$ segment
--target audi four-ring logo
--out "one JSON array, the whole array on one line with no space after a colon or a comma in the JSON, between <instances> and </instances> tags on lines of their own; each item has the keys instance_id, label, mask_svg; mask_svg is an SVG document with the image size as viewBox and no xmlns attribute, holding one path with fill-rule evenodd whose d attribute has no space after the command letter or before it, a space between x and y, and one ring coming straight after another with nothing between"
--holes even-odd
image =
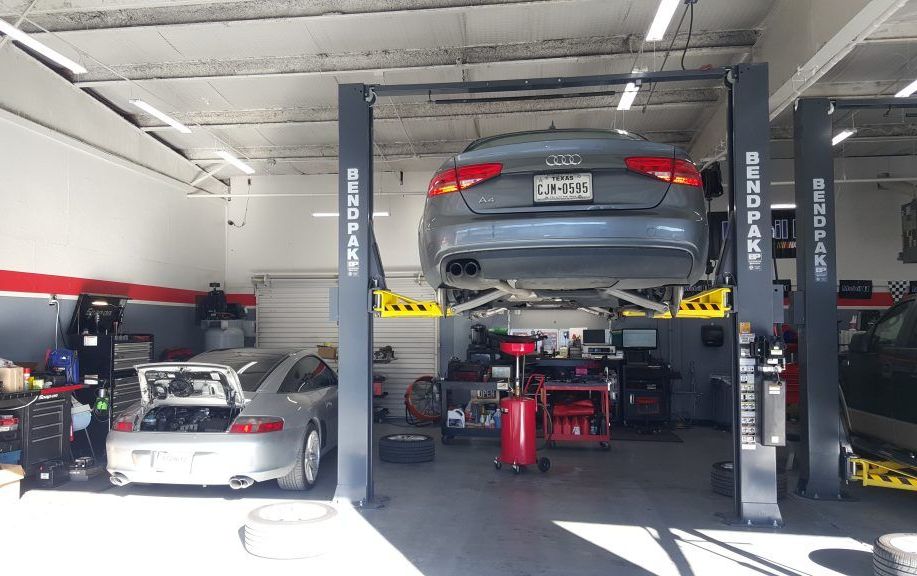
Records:
<instances>
[{"instance_id":1,"label":"audi four-ring logo","mask_svg":"<svg viewBox=\"0 0 917 576\"><path fill-rule=\"evenodd\" d=\"M547 166L570 166L579 165L582 161L582 157L578 154L567 154L565 155L551 155L545 160Z\"/></svg>"}]
</instances>

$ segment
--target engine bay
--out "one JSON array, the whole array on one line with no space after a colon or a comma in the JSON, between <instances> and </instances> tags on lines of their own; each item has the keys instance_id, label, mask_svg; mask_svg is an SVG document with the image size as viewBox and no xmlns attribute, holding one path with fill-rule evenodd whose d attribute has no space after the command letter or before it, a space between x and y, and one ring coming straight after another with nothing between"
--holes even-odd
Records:
<instances>
[{"instance_id":1,"label":"engine bay","mask_svg":"<svg viewBox=\"0 0 917 576\"><path fill-rule=\"evenodd\" d=\"M179 432L201 432L205 433L224 432L228 430L232 422L240 411L238 408L220 407L171 406L158 406L152 408L141 420L140 431Z\"/></svg>"}]
</instances>

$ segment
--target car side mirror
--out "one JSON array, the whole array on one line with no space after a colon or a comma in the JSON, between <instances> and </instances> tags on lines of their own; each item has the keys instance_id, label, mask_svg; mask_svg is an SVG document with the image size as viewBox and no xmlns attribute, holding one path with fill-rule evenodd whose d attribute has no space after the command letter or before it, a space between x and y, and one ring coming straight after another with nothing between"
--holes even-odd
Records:
<instances>
[{"instance_id":1,"label":"car side mirror","mask_svg":"<svg viewBox=\"0 0 917 576\"><path fill-rule=\"evenodd\" d=\"M860 332L852 335L848 348L851 353L860 353L860 354L869 352L869 344L870 340L869 333L865 332Z\"/></svg>"}]
</instances>

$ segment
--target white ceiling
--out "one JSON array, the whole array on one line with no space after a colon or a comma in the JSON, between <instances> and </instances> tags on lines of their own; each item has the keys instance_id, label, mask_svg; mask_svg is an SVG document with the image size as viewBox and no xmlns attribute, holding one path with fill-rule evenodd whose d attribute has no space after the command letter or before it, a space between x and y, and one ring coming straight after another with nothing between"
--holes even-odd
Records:
<instances>
[{"instance_id":1,"label":"white ceiling","mask_svg":"<svg viewBox=\"0 0 917 576\"><path fill-rule=\"evenodd\" d=\"M217 166L215 151L228 147L249 159L260 173L289 174L335 171L337 83L416 83L630 72L634 67L659 70L680 15L678 11L664 42L642 42L658 4L655 0L379 0L250 1L239 0L37 0L23 26L41 40L84 64L90 70L82 86L206 169ZM497 133L548 127L622 127L686 146L722 93L716 82L657 86L652 105L615 113L616 95L576 100L466 107L463 113L450 117L455 105L427 106L421 98L380 101L375 128L377 150L392 170L430 169L473 139ZM815 85L810 94L890 94L917 76L917 42L901 41L917 35L917 2L912 1ZM691 47L685 57L686 68L727 66L749 59L755 36L776 3L772 0L701 0L696 4ZM159 128L156 120L140 114L127 101L140 97L193 126L190 136ZM29 4L28 0L0 0L0 16L13 21ZM681 50L674 50L664 67L668 70L680 67ZM882 141L850 145L881 152ZM675 46L683 45L689 23L686 18ZM912 120L900 114L894 118L898 130ZM786 113L775 122L778 129L790 120ZM889 141L890 149L900 152L901 142ZM643 88L637 103L642 104L650 90ZM889 118L866 118L861 120L881 123ZM238 173L227 167L220 177Z\"/></svg>"}]
</instances>

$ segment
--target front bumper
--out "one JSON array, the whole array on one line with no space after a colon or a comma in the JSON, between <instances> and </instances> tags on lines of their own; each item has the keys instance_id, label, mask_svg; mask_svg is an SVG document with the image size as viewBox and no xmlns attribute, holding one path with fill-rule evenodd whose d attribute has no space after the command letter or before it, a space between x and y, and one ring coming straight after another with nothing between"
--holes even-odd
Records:
<instances>
[{"instance_id":1,"label":"front bumper","mask_svg":"<svg viewBox=\"0 0 917 576\"><path fill-rule=\"evenodd\" d=\"M296 430L286 430L277 433L253 434L150 432L110 432L106 441L107 471L123 475L128 482L204 485L227 485L233 476L246 476L258 482L274 479L288 474L294 465L298 448L302 441ZM190 465L165 469L156 462L159 452L190 456Z\"/></svg>"}]
</instances>

